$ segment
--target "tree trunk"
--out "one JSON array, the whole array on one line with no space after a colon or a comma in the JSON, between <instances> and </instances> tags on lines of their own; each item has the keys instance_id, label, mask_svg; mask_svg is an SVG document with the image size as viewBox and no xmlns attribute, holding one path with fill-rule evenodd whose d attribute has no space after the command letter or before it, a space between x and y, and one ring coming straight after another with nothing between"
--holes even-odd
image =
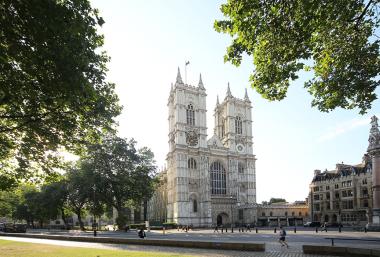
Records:
<instances>
[{"instance_id":1,"label":"tree trunk","mask_svg":"<svg viewBox=\"0 0 380 257\"><path fill-rule=\"evenodd\" d=\"M127 218L125 214L124 208L123 208L120 206L116 207L115 207L118 213L118 217L116 219L116 224L118 225L118 229L121 230L123 230L124 229L126 224Z\"/></svg>"},{"instance_id":2,"label":"tree trunk","mask_svg":"<svg viewBox=\"0 0 380 257\"><path fill-rule=\"evenodd\" d=\"M80 228L83 232L85 230L81 215L81 210L78 211L77 209L77 213L76 213L78 217L78 221L80 226Z\"/></svg>"},{"instance_id":3,"label":"tree trunk","mask_svg":"<svg viewBox=\"0 0 380 257\"><path fill-rule=\"evenodd\" d=\"M64 210L64 208L59 209L61 210L61 217L64 223L66 230L68 227L67 220Z\"/></svg>"}]
</instances>

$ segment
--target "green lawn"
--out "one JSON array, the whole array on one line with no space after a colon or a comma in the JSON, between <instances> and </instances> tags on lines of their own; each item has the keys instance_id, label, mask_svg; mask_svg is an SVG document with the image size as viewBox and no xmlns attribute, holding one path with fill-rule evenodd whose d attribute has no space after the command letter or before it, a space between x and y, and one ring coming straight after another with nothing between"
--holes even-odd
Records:
<instances>
[{"instance_id":1,"label":"green lawn","mask_svg":"<svg viewBox=\"0 0 380 257\"><path fill-rule=\"evenodd\" d=\"M3 257L128 257L161 257L168 256L173 257L177 256L180 257L184 257L187 255L173 254L169 253L149 252L132 251L124 250L116 250L94 249L75 247L65 247L52 245L18 242L7 240L0 240L0 256Z\"/></svg>"}]
</instances>

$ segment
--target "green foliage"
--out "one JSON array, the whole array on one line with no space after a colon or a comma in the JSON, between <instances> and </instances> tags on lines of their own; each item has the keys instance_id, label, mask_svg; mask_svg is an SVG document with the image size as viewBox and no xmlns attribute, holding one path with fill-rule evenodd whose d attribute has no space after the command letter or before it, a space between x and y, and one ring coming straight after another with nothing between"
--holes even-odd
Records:
<instances>
[{"instance_id":1,"label":"green foliage","mask_svg":"<svg viewBox=\"0 0 380 257\"><path fill-rule=\"evenodd\" d=\"M269 204L278 203L287 203L285 199L279 198L272 198L269 200Z\"/></svg>"},{"instance_id":2,"label":"green foliage","mask_svg":"<svg viewBox=\"0 0 380 257\"><path fill-rule=\"evenodd\" d=\"M215 21L214 26L216 31L229 34L232 38L232 43L228 48L224 58L236 66L240 65L244 53L253 57L254 70L250 78L251 86L266 99L273 100L281 100L285 97L291 81L297 79L300 70L312 71L315 75L311 80L306 82L305 86L313 97L312 106L316 106L319 110L327 112L338 107L349 109L358 108L362 114L371 108L371 104L377 97L374 90L379 86L380 61L379 54L379 37L375 35L380 23L380 18L378 14L380 2L376 0L340 0L336 1L318 0L290 0L286 1L270 0L230 0L220 8L222 13L226 16L227 20Z\"/></svg>"},{"instance_id":3,"label":"green foliage","mask_svg":"<svg viewBox=\"0 0 380 257\"><path fill-rule=\"evenodd\" d=\"M128 141L122 138L117 137L113 135L109 135L103 139L102 144L95 144L89 147L89 152L85 161L90 165L90 169L97 175L97 190L99 190L99 198L108 205L115 207L118 212L118 216L117 223L119 227L124 227L127 221L125 207L134 207L138 206L145 200L149 199L153 193L155 183L154 174L155 170L153 153L147 148L143 148L138 151L135 147L136 143L133 139Z\"/></svg>"},{"instance_id":4,"label":"green foliage","mask_svg":"<svg viewBox=\"0 0 380 257\"><path fill-rule=\"evenodd\" d=\"M0 167L1 177L0 190L15 183L17 179L24 178L39 171L39 175L48 173L57 167L61 167L61 161L56 152L64 148L77 154L82 153L87 142L95 142L105 130L113 130L114 118L122 109L118 104L118 98L114 90L115 85L105 81L106 73L106 64L109 59L104 52L100 52L99 48L103 45L103 36L98 34L97 30L104 22L95 9L91 8L88 0L47 0L35 1L5 0L0 2Z\"/></svg>"}]
</instances>

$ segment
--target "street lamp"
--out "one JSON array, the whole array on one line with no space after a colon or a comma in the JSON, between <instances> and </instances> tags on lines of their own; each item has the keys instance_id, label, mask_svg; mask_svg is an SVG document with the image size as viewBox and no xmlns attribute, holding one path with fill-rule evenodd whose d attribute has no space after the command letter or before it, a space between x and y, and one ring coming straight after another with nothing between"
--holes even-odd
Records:
<instances>
[{"instance_id":1,"label":"street lamp","mask_svg":"<svg viewBox=\"0 0 380 257\"><path fill-rule=\"evenodd\" d=\"M232 195L230 196L231 202L231 233L233 233L233 196Z\"/></svg>"},{"instance_id":2,"label":"street lamp","mask_svg":"<svg viewBox=\"0 0 380 257\"><path fill-rule=\"evenodd\" d=\"M92 226L94 231L93 234L94 232L94 236L97 236L96 226L95 211L95 198L96 186L94 183L93 190L93 203L94 201L93 208L93 222Z\"/></svg>"}]
</instances>

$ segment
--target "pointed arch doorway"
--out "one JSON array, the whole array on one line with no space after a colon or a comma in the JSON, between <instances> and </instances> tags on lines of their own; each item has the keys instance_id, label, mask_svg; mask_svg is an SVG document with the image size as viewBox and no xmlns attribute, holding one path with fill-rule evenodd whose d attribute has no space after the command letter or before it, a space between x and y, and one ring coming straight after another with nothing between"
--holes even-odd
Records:
<instances>
[{"instance_id":1,"label":"pointed arch doorway","mask_svg":"<svg viewBox=\"0 0 380 257\"><path fill-rule=\"evenodd\" d=\"M228 223L228 215L225 213L219 213L221 214L217 215L217 219L216 221L218 222L216 222L218 226L220 226L224 224Z\"/></svg>"}]
</instances>

